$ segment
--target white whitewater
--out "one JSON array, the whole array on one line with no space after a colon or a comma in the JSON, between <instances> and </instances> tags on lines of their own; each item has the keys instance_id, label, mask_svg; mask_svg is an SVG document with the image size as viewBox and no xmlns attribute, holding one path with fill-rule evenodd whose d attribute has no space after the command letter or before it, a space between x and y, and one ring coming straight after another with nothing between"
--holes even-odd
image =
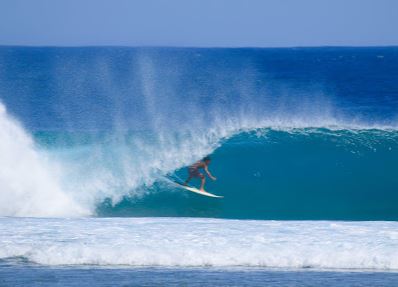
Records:
<instances>
[{"instance_id":1,"label":"white whitewater","mask_svg":"<svg viewBox=\"0 0 398 287\"><path fill-rule=\"evenodd\" d=\"M164 218L98 218L52 219L12 218L0 218L0 259L22 257L32 262L47 265L79 265L84 264L107 265L154 266L241 266L254 267L352 269L362 270L366 269L398 271L398 222L348 222L326 221L270 221Z\"/></svg>"},{"instance_id":2,"label":"white whitewater","mask_svg":"<svg viewBox=\"0 0 398 287\"><path fill-rule=\"evenodd\" d=\"M4 106L0 102L0 213L1 216L63 216L84 215L88 213L82 208L67 194L62 189L58 179L57 165L51 163L47 160L45 155L36 150L33 140L24 130L21 126L8 115Z\"/></svg>"}]
</instances>

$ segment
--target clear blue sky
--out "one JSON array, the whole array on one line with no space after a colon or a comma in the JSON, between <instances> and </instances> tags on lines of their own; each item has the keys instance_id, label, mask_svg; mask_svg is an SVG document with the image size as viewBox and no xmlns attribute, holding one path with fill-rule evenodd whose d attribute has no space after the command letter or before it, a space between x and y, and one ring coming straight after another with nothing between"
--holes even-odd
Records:
<instances>
[{"instance_id":1,"label":"clear blue sky","mask_svg":"<svg viewBox=\"0 0 398 287\"><path fill-rule=\"evenodd\" d=\"M345 45L357 46L370 45L398 45L398 0L137 0L0 0L0 45L45 45L68 46L95 45L154 46L255 46L259 47Z\"/></svg>"}]
</instances>

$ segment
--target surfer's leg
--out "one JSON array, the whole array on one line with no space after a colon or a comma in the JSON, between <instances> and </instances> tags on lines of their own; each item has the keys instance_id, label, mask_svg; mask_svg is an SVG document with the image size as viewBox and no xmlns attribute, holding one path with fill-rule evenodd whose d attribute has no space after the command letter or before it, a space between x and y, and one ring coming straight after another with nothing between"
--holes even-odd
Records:
<instances>
[{"instance_id":1,"label":"surfer's leg","mask_svg":"<svg viewBox=\"0 0 398 287\"><path fill-rule=\"evenodd\" d=\"M195 177L200 177L200 174L198 170L194 168L188 168L188 178L184 183L185 186L187 186L190 180Z\"/></svg>"},{"instance_id":2,"label":"surfer's leg","mask_svg":"<svg viewBox=\"0 0 398 287\"><path fill-rule=\"evenodd\" d=\"M189 182L192 178L192 177L190 174L189 177L187 179L183 184L183 185L187 186Z\"/></svg>"},{"instance_id":3,"label":"surfer's leg","mask_svg":"<svg viewBox=\"0 0 398 287\"><path fill-rule=\"evenodd\" d=\"M205 176L202 174L200 174L201 182L200 190L203 191L204 191L204 187L206 180Z\"/></svg>"}]
</instances>

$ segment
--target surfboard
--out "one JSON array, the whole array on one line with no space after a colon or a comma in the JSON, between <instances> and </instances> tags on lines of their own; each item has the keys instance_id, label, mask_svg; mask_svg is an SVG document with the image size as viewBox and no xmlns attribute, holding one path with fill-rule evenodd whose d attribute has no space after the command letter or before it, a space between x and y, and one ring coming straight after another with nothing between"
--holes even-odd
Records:
<instances>
[{"instance_id":1,"label":"surfboard","mask_svg":"<svg viewBox=\"0 0 398 287\"><path fill-rule=\"evenodd\" d=\"M205 196L216 198L223 198L223 196L219 196L206 191L202 191L194 187L190 186L186 186L180 183L173 180L169 180L179 187L189 191L192 192Z\"/></svg>"},{"instance_id":2,"label":"surfboard","mask_svg":"<svg viewBox=\"0 0 398 287\"><path fill-rule=\"evenodd\" d=\"M223 196L219 196L208 192L206 191L202 191L194 187L181 185L182 184L177 184L181 187L189 191L202 195L210 197L219 198L223 198Z\"/></svg>"}]
</instances>

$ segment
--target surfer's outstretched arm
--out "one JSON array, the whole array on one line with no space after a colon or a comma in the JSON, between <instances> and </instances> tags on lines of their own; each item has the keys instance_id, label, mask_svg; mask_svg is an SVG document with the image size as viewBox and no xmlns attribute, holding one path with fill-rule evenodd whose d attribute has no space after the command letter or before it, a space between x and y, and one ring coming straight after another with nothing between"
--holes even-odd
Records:
<instances>
[{"instance_id":1,"label":"surfer's outstretched arm","mask_svg":"<svg viewBox=\"0 0 398 287\"><path fill-rule=\"evenodd\" d=\"M209 171L207 166L205 167L204 168L204 169L207 175L214 181L216 180L216 176L215 178Z\"/></svg>"}]
</instances>

